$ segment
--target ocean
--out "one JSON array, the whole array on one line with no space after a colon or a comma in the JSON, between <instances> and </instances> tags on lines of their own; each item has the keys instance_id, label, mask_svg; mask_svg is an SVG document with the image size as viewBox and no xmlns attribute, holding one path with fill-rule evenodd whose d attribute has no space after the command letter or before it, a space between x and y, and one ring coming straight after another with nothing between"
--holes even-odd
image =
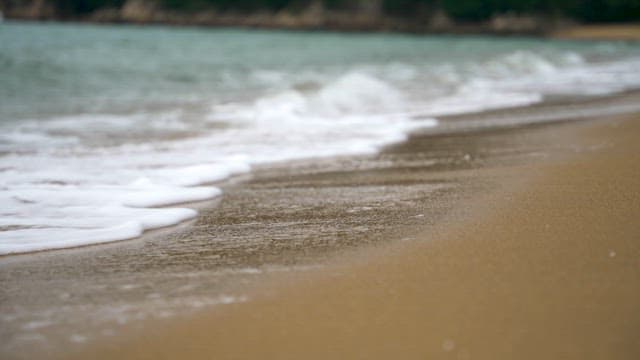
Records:
<instances>
[{"instance_id":1,"label":"ocean","mask_svg":"<svg viewBox=\"0 0 640 360\"><path fill-rule=\"evenodd\" d=\"M519 37L436 36L186 28L7 22L0 23L0 255L71 247L136 238L147 230L174 225L198 215L190 204L223 195L215 183L251 171L252 167L294 160L377 153L382 147L405 140L413 130L437 127L440 116L535 104L552 97L599 96L640 88L640 44L624 42L572 42Z\"/></svg>"}]
</instances>

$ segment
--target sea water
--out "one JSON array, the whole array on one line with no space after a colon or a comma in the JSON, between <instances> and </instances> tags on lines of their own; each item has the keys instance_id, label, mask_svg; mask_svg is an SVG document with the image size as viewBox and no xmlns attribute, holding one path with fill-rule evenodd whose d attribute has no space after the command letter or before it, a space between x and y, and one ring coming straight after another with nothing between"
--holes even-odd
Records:
<instances>
[{"instance_id":1,"label":"sea water","mask_svg":"<svg viewBox=\"0 0 640 360\"><path fill-rule=\"evenodd\" d=\"M211 29L4 22L0 26L0 255L68 247L135 238L150 229L168 226L196 217L197 212L184 204L213 198L222 194L214 183L248 171L255 165L299 159L375 153L383 146L404 140L412 130L436 126L439 116L537 103L551 95L604 95L640 87L640 46L629 43L551 41L543 39L289 32L228 29Z\"/></svg>"}]
</instances>

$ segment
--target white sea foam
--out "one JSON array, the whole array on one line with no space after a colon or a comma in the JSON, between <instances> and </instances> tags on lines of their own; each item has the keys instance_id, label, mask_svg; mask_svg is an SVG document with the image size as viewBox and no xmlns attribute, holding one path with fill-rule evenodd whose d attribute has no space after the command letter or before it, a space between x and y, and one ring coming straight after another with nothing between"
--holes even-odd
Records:
<instances>
[{"instance_id":1,"label":"white sea foam","mask_svg":"<svg viewBox=\"0 0 640 360\"><path fill-rule=\"evenodd\" d=\"M436 120L410 121L408 117L398 113L403 108L403 95L385 82L354 71L311 93L289 90L247 102L213 107L206 121L228 123L226 128L178 140L133 138L139 140L112 146L93 146L86 141L105 134L122 135L141 121L144 129L162 128L156 122L167 123L166 113L158 119L151 114L114 115L104 114L86 114L43 121L25 121L11 129L2 145L7 154L0 158L0 166L3 174L2 211L0 239L0 254L6 254L78 246L134 238L146 230L172 225L194 217L196 212L190 209L160 206L210 199L220 194L220 189L202 184L220 181L236 174L249 171L253 164L323 156L374 153L382 146L405 139L407 133L416 127L433 126ZM179 122L180 118L174 118L172 124Z\"/></svg>"},{"instance_id":2,"label":"white sea foam","mask_svg":"<svg viewBox=\"0 0 640 360\"><path fill-rule=\"evenodd\" d=\"M49 119L35 119L3 124L0 133L0 188L0 255L84 245L135 238L146 230L173 225L196 216L196 211L174 205L210 199L222 194L220 190L210 184L250 170L252 165L306 158L376 153L383 146L404 140L412 130L436 125L438 116L537 103L547 94L605 94L640 86L640 62L637 58L591 65L578 53L567 52L560 56L548 57L529 51L516 51L503 56L467 63L422 65L414 63L362 64L338 71L310 69L297 73L266 69L251 72L245 79L268 89L255 96L199 104L204 110L196 113L188 106L154 111L112 114L86 113Z\"/></svg>"}]
</instances>

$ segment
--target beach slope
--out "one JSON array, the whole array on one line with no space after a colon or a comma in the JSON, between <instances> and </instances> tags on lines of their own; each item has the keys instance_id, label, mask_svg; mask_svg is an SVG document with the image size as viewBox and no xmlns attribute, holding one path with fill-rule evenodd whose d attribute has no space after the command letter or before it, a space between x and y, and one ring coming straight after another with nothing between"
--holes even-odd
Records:
<instances>
[{"instance_id":1,"label":"beach slope","mask_svg":"<svg viewBox=\"0 0 640 360\"><path fill-rule=\"evenodd\" d=\"M640 358L640 311L640 155L640 118L636 116L599 121L562 130L579 133L581 145L576 152L548 162L512 168L513 176L530 179L488 195L469 205L474 208L459 224L425 234L421 239L378 247L352 261L309 274L297 275L290 285L246 303L231 305L223 311L206 313L188 321L173 321L126 340L92 349L80 356L98 359L204 358L217 359L634 359Z\"/></svg>"}]
</instances>

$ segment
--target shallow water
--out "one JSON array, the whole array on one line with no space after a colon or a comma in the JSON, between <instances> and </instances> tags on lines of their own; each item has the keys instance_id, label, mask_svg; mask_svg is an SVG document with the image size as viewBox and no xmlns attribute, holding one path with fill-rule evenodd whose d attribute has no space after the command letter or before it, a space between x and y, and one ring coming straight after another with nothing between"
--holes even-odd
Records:
<instances>
[{"instance_id":1,"label":"shallow water","mask_svg":"<svg viewBox=\"0 0 640 360\"><path fill-rule=\"evenodd\" d=\"M4 22L0 27L0 163L1 187L0 254L68 247L137 237L147 230L170 225L196 217L197 212L190 208L165 206L214 198L221 192L209 184L248 171L254 166L279 161L318 157L374 153L386 145L404 140L410 131L437 125L436 116L535 103L547 95L605 94L640 87L640 46L627 43L583 43L522 38L453 37L421 37L404 35L319 33L122 26L106 26Z\"/></svg>"}]
</instances>

